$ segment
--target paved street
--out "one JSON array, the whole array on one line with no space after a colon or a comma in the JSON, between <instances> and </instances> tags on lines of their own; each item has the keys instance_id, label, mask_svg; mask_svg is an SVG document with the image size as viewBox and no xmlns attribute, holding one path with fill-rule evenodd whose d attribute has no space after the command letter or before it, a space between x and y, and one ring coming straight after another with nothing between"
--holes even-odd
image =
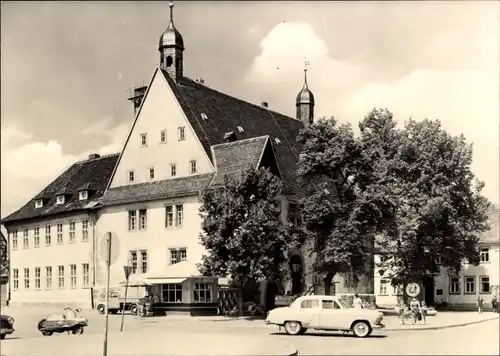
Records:
<instances>
[{"instance_id":1,"label":"paved street","mask_svg":"<svg viewBox=\"0 0 500 356\"><path fill-rule=\"evenodd\" d=\"M168 354L168 350L172 350L172 345L190 345L194 344L213 345L224 345L223 351L235 354L270 354L272 350L283 350L283 345L289 344L297 348L301 355L342 354L363 354L380 355L413 354L428 355L465 354L499 355L499 319L488 321L473 325L439 330L407 330L394 332L376 331L373 336L366 339L359 339L349 336L343 336L339 333L309 332L302 336L290 336L278 331L277 327L264 325L262 321L199 321L191 319L174 319L162 318L141 320L131 316L125 317L125 332L120 335L119 330L121 318L119 315L109 315L110 355ZM2 342L2 355L13 356L27 354L34 355L32 350L37 350L37 355L66 355L70 346L80 350L82 355L99 355L102 351L102 337L104 326L104 317L92 311L84 312L90 323L83 336L60 334L43 338L36 328L37 320L49 311L43 309L38 312L34 309L12 309L8 312L16 318L16 333ZM130 347L136 340L141 340L136 342L140 347ZM206 349L202 349L199 354L207 354ZM465 317L458 314L457 319ZM446 318L453 318L450 313Z\"/></svg>"}]
</instances>

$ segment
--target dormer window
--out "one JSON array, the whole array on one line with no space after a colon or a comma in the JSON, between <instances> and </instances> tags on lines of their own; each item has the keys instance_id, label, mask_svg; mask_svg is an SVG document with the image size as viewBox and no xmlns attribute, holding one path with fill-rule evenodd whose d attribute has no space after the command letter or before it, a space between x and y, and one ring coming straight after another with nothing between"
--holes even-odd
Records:
<instances>
[{"instance_id":1,"label":"dormer window","mask_svg":"<svg viewBox=\"0 0 500 356\"><path fill-rule=\"evenodd\" d=\"M65 196L63 195L58 195L56 198L56 204L64 204L65 200Z\"/></svg>"},{"instance_id":2,"label":"dormer window","mask_svg":"<svg viewBox=\"0 0 500 356\"><path fill-rule=\"evenodd\" d=\"M242 127L243 126L237 126L237 128L240 133L245 131L244 130Z\"/></svg>"},{"instance_id":3,"label":"dormer window","mask_svg":"<svg viewBox=\"0 0 500 356\"><path fill-rule=\"evenodd\" d=\"M79 192L79 200L87 200L88 198L88 191L86 190L84 190Z\"/></svg>"},{"instance_id":4,"label":"dormer window","mask_svg":"<svg viewBox=\"0 0 500 356\"><path fill-rule=\"evenodd\" d=\"M35 208L39 208L43 207L43 199L36 199L35 202Z\"/></svg>"},{"instance_id":5,"label":"dormer window","mask_svg":"<svg viewBox=\"0 0 500 356\"><path fill-rule=\"evenodd\" d=\"M208 118L206 114L205 113L201 113L201 116L203 120L207 120Z\"/></svg>"},{"instance_id":6,"label":"dormer window","mask_svg":"<svg viewBox=\"0 0 500 356\"><path fill-rule=\"evenodd\" d=\"M276 137L275 140L275 141L277 144L281 143L281 140L280 139Z\"/></svg>"}]
</instances>

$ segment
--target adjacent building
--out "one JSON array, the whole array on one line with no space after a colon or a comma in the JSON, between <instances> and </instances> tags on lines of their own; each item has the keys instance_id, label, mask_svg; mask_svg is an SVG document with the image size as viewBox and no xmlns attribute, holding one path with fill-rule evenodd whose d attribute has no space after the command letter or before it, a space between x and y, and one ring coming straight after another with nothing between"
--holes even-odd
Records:
<instances>
[{"instance_id":1,"label":"adjacent building","mask_svg":"<svg viewBox=\"0 0 500 356\"><path fill-rule=\"evenodd\" d=\"M489 223L491 228L480 236L478 247L480 251L480 264L476 267L464 261L460 274L455 276L449 276L444 269L439 275L427 278L424 282L423 299L430 305L443 302L452 309L475 309L477 297L481 296L485 302L486 307L491 306L491 300L499 295L500 253L499 209L495 206L490 213ZM391 282L382 271L386 269L382 267L375 267L374 274L376 301L378 306L393 308L403 298L402 288L391 286ZM375 255L375 266L380 265L379 255Z\"/></svg>"},{"instance_id":2,"label":"adjacent building","mask_svg":"<svg viewBox=\"0 0 500 356\"><path fill-rule=\"evenodd\" d=\"M86 160L74 164L20 209L3 219L2 224L7 228L10 253L10 276L9 287L11 304L36 303L68 303L88 307L92 298L90 289L95 281L96 215L93 209L103 194L118 157L118 154L102 157L94 153Z\"/></svg>"},{"instance_id":3,"label":"adjacent building","mask_svg":"<svg viewBox=\"0 0 500 356\"><path fill-rule=\"evenodd\" d=\"M9 270L8 242L2 231L0 233L0 305L5 305L8 299L8 292Z\"/></svg>"}]
</instances>

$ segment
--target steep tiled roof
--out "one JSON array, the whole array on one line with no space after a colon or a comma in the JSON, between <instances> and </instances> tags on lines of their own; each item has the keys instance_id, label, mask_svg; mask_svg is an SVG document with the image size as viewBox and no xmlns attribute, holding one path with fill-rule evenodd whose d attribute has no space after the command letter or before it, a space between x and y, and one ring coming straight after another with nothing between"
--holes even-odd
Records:
<instances>
[{"instance_id":1,"label":"steep tiled roof","mask_svg":"<svg viewBox=\"0 0 500 356\"><path fill-rule=\"evenodd\" d=\"M260 162L261 157L264 151L265 146L268 140L268 136L263 136L229 143L212 146L213 154L217 169L216 175L211 185L216 186L224 183L224 175L227 175L233 178L239 178L240 174L249 166L256 168Z\"/></svg>"},{"instance_id":2,"label":"steep tiled roof","mask_svg":"<svg viewBox=\"0 0 500 356\"><path fill-rule=\"evenodd\" d=\"M500 243L500 227L499 229L500 221L500 212L498 206L492 206L491 211L489 215L489 219L490 229L484 232L480 237L480 242L485 243Z\"/></svg>"},{"instance_id":3,"label":"steep tiled roof","mask_svg":"<svg viewBox=\"0 0 500 356\"><path fill-rule=\"evenodd\" d=\"M214 173L209 173L171 179L167 179L158 181L121 186L108 189L99 206L107 206L160 199L179 197L196 194L206 188L210 183L214 177Z\"/></svg>"},{"instance_id":4,"label":"steep tiled roof","mask_svg":"<svg viewBox=\"0 0 500 356\"><path fill-rule=\"evenodd\" d=\"M2 220L3 224L13 223L21 220L48 217L54 215L82 210L92 206L101 198L112 173L118 158L119 154L115 154L78 162L75 163L20 209ZM79 200L78 189L88 183L93 187L94 191L90 192L87 200ZM61 191L68 195L64 204L56 204L56 194L61 194ZM41 198L46 199L42 208L35 208L35 200Z\"/></svg>"},{"instance_id":5,"label":"steep tiled roof","mask_svg":"<svg viewBox=\"0 0 500 356\"><path fill-rule=\"evenodd\" d=\"M303 122L270 110L265 107L246 102L213 89L184 77L176 84L164 70L160 70L169 84L206 152L211 157L211 146L224 143L224 135L228 132L233 131L239 140L269 135L283 180L285 193L291 195L300 194L301 190L297 180L296 169L300 147L296 140L297 135L303 127Z\"/></svg>"}]
</instances>

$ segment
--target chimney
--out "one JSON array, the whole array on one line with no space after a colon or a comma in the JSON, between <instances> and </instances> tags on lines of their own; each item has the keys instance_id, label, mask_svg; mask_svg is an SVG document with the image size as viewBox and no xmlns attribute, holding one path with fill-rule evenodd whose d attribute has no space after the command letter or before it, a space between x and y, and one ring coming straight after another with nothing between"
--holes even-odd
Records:
<instances>
[{"instance_id":1,"label":"chimney","mask_svg":"<svg viewBox=\"0 0 500 356\"><path fill-rule=\"evenodd\" d=\"M203 84L205 83L204 80L205 79L200 78L196 78L196 80L194 80L198 83Z\"/></svg>"},{"instance_id":2,"label":"chimney","mask_svg":"<svg viewBox=\"0 0 500 356\"><path fill-rule=\"evenodd\" d=\"M134 106L134 117L137 113L137 111L141 104L144 96L147 89L147 86L143 86L134 89L133 96L128 99L129 100L133 102Z\"/></svg>"},{"instance_id":3,"label":"chimney","mask_svg":"<svg viewBox=\"0 0 500 356\"><path fill-rule=\"evenodd\" d=\"M263 107L268 108L268 102L264 101L261 103L262 108Z\"/></svg>"},{"instance_id":4,"label":"chimney","mask_svg":"<svg viewBox=\"0 0 500 356\"><path fill-rule=\"evenodd\" d=\"M100 155L96 153L91 153L93 154L89 154L88 158L89 160L93 159L100 158Z\"/></svg>"}]
</instances>

